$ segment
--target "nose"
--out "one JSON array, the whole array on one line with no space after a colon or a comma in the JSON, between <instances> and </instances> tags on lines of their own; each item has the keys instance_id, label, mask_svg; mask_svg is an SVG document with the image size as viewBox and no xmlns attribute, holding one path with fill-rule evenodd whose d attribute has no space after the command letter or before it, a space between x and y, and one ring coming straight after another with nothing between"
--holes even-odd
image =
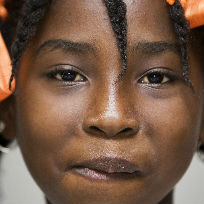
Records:
<instances>
[{"instance_id":1,"label":"nose","mask_svg":"<svg viewBox=\"0 0 204 204\"><path fill-rule=\"evenodd\" d=\"M108 138L118 137L122 138L123 137L127 137L135 135L137 132L138 128L135 126L134 121L129 120L123 121L122 121L118 118L104 117L103 119L102 117L97 119L91 118L90 117L86 124L84 129L89 133L93 135L103 135L107 137Z\"/></svg>"},{"instance_id":2,"label":"nose","mask_svg":"<svg viewBox=\"0 0 204 204\"><path fill-rule=\"evenodd\" d=\"M108 138L113 138L117 137L121 138L136 135L139 129L139 125L133 110L129 103L128 97L124 97L111 87L107 92L105 91L101 92L97 94L94 94L95 96L87 112L83 122L83 127L84 131L92 135L97 135L104 136Z\"/></svg>"}]
</instances>

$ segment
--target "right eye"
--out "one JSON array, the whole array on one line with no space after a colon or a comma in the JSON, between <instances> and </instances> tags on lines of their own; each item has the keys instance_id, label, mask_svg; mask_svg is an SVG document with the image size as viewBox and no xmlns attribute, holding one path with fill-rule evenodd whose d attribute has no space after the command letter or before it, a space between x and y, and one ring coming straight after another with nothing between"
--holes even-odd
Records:
<instances>
[{"instance_id":1,"label":"right eye","mask_svg":"<svg viewBox=\"0 0 204 204\"><path fill-rule=\"evenodd\" d=\"M48 77L52 79L56 79L56 80L64 82L73 84L74 83L82 82L86 81L86 78L79 73L73 70L67 69L58 69L60 70L56 69L58 70L53 71L49 73L48 72Z\"/></svg>"},{"instance_id":2,"label":"right eye","mask_svg":"<svg viewBox=\"0 0 204 204\"><path fill-rule=\"evenodd\" d=\"M153 73L148 74L142 78L142 83L149 84L163 84L168 82L172 80L171 77L168 76L164 73L157 72L153 72Z\"/></svg>"}]
</instances>

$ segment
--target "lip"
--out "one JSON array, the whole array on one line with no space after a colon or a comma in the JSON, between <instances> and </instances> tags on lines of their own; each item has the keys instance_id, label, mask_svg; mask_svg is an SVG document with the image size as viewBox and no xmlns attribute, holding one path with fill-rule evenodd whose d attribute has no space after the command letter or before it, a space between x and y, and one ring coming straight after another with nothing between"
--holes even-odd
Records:
<instances>
[{"instance_id":1,"label":"lip","mask_svg":"<svg viewBox=\"0 0 204 204\"><path fill-rule=\"evenodd\" d=\"M95 158L90 160L86 160L82 162L75 164L72 168L73 172L78 174L82 176L88 177L92 179L106 180L113 179L128 179L136 177L141 175L141 170L138 166L131 162L125 159L119 158L99 157L101 158Z\"/></svg>"}]
</instances>

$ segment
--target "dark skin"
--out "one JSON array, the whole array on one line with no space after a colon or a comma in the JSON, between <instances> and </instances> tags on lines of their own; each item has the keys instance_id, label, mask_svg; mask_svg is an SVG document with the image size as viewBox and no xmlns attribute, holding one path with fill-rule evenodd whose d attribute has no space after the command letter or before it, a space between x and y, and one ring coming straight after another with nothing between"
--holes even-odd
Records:
<instances>
[{"instance_id":1,"label":"dark skin","mask_svg":"<svg viewBox=\"0 0 204 204\"><path fill-rule=\"evenodd\" d=\"M105 6L101 0L92 1L88 0L69 1L61 0L53 4L38 30L36 35L29 43L21 59L18 73L15 98L16 106L16 135L26 163L32 175L51 203L159 203L163 198L168 199L162 203L170 203L171 196L170 192L189 166L197 145L198 140L203 138L203 128L202 124L203 110L203 88L202 65L190 46L190 62L191 68L189 76L194 88L189 87L183 80L181 58L176 49L171 49L155 51L155 46L160 47L154 42L165 42L171 45L178 42L170 19L168 15L168 9L164 1L157 0L151 6L148 0L126 0L127 8L128 36L128 69L123 79L116 83L117 78L122 69L122 63L115 36L110 23ZM126 180L116 179L109 182L93 181L73 173L69 168L77 162L101 156L118 157L126 159L138 165L142 170L142 175L135 178ZM72 42L85 43L77 47L75 43L75 49L51 49L50 45L41 47L44 42L57 39ZM50 78L50 72L57 69L76 70L75 82L70 83L63 80L59 72ZM149 83L149 73L163 72L162 82L158 84Z\"/></svg>"}]
</instances>

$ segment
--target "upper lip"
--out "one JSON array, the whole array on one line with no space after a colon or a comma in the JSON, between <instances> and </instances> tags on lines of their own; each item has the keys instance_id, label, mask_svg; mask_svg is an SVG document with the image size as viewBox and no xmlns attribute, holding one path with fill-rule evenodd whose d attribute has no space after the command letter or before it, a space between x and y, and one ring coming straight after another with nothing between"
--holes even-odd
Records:
<instances>
[{"instance_id":1,"label":"upper lip","mask_svg":"<svg viewBox=\"0 0 204 204\"><path fill-rule=\"evenodd\" d=\"M100 157L99 158L95 158L90 160L86 160L77 164L72 167L75 168L87 168L103 172L108 173L131 173L140 172L140 170L138 166L133 163L130 162L125 159L119 158Z\"/></svg>"}]
</instances>

